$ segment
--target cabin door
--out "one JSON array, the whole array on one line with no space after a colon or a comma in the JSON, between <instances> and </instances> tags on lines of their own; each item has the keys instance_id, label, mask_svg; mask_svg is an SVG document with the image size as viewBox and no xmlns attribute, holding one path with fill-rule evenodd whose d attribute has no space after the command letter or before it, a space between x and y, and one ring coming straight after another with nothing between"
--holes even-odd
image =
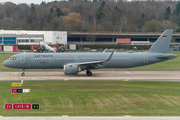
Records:
<instances>
[{"instance_id":1,"label":"cabin door","mask_svg":"<svg viewBox=\"0 0 180 120\"><path fill-rule=\"evenodd\" d=\"M21 55L20 58L20 63L25 63L25 55Z\"/></svg>"},{"instance_id":2,"label":"cabin door","mask_svg":"<svg viewBox=\"0 0 180 120\"><path fill-rule=\"evenodd\" d=\"M75 62L76 62L80 61L81 57L79 56L75 56Z\"/></svg>"},{"instance_id":3,"label":"cabin door","mask_svg":"<svg viewBox=\"0 0 180 120\"><path fill-rule=\"evenodd\" d=\"M75 62L78 62L78 56L75 56Z\"/></svg>"},{"instance_id":4,"label":"cabin door","mask_svg":"<svg viewBox=\"0 0 180 120\"><path fill-rule=\"evenodd\" d=\"M148 55L146 54L143 55L144 63L147 63L148 61Z\"/></svg>"}]
</instances>

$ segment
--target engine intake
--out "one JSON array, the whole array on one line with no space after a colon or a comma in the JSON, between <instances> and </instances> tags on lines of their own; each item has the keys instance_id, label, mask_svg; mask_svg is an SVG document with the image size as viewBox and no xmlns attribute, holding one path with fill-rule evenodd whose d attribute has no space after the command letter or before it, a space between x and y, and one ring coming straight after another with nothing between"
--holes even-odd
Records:
<instances>
[{"instance_id":1,"label":"engine intake","mask_svg":"<svg viewBox=\"0 0 180 120\"><path fill-rule=\"evenodd\" d=\"M72 74L76 74L81 71L80 67L79 67L76 65L64 65L64 71L63 69L64 74L70 74L68 75Z\"/></svg>"}]
</instances>

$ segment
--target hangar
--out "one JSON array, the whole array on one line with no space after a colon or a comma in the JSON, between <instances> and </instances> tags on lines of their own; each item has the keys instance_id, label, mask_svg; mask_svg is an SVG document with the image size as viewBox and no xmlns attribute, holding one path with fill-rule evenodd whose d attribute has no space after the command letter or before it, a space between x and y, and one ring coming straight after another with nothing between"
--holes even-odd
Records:
<instances>
[{"instance_id":1,"label":"hangar","mask_svg":"<svg viewBox=\"0 0 180 120\"><path fill-rule=\"evenodd\" d=\"M0 30L0 45L12 45L16 44L21 45L30 45L39 44L39 42L43 41L43 42L51 44L62 44L67 45L67 31L34 31L18 30Z\"/></svg>"}]
</instances>

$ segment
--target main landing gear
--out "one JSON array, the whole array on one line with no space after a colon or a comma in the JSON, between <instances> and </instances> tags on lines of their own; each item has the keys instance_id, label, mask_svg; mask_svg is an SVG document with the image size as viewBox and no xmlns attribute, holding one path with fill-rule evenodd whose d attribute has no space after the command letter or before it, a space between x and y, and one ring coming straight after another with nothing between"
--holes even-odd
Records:
<instances>
[{"instance_id":1,"label":"main landing gear","mask_svg":"<svg viewBox=\"0 0 180 120\"><path fill-rule=\"evenodd\" d=\"M92 76L92 72L90 71L86 71L87 76Z\"/></svg>"},{"instance_id":2,"label":"main landing gear","mask_svg":"<svg viewBox=\"0 0 180 120\"><path fill-rule=\"evenodd\" d=\"M22 71L21 76L25 76L25 69L23 69L23 73Z\"/></svg>"}]
</instances>

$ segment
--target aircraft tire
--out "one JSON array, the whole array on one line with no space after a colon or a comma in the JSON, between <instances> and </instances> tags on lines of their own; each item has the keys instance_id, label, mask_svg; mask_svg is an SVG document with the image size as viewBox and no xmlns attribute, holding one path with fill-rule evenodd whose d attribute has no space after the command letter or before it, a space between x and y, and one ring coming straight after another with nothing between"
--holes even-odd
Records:
<instances>
[{"instance_id":1,"label":"aircraft tire","mask_svg":"<svg viewBox=\"0 0 180 120\"><path fill-rule=\"evenodd\" d=\"M92 72L90 71L88 71L86 72L87 76L92 76Z\"/></svg>"},{"instance_id":2,"label":"aircraft tire","mask_svg":"<svg viewBox=\"0 0 180 120\"><path fill-rule=\"evenodd\" d=\"M25 76L25 73L21 73L21 76Z\"/></svg>"}]
</instances>

